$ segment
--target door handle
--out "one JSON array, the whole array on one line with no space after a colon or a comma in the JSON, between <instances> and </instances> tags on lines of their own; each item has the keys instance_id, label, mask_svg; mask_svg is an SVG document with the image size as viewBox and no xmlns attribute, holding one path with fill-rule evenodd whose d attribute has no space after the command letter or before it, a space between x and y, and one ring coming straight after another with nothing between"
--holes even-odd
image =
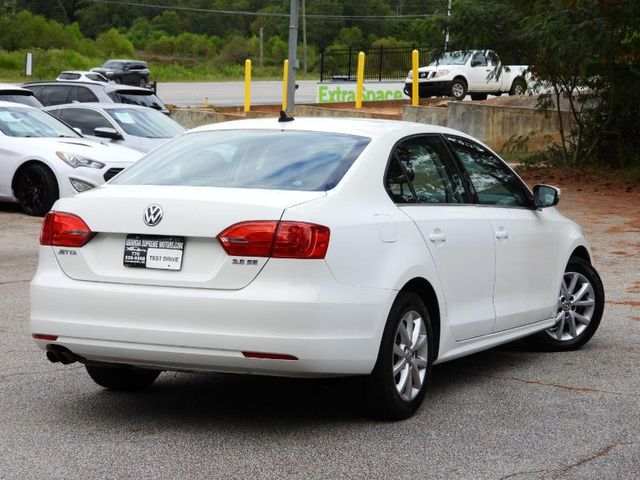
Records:
<instances>
[{"instance_id":1,"label":"door handle","mask_svg":"<svg viewBox=\"0 0 640 480\"><path fill-rule=\"evenodd\" d=\"M503 228L505 227L498 227L497 231L495 233L496 238L502 240L508 239L509 235L507 231Z\"/></svg>"},{"instance_id":2,"label":"door handle","mask_svg":"<svg viewBox=\"0 0 640 480\"><path fill-rule=\"evenodd\" d=\"M429 236L429 240L434 243L438 243L445 242L446 240L446 235L439 229L437 228L433 230L433 231Z\"/></svg>"}]
</instances>

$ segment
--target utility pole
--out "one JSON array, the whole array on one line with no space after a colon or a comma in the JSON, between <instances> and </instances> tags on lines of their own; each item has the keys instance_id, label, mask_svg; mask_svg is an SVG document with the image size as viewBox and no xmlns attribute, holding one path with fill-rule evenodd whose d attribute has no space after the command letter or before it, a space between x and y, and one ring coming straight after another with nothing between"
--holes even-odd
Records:
<instances>
[{"instance_id":1,"label":"utility pole","mask_svg":"<svg viewBox=\"0 0 640 480\"><path fill-rule=\"evenodd\" d=\"M290 5L290 22L289 33L288 56L288 67L287 100L287 113L293 113L295 109L295 97L296 75L296 71L299 67L299 63L297 57L298 22L298 6L299 0L291 0Z\"/></svg>"},{"instance_id":2,"label":"utility pole","mask_svg":"<svg viewBox=\"0 0 640 480\"><path fill-rule=\"evenodd\" d=\"M307 52L306 17L306 0L302 0L302 17L303 39L303 63L304 73L306 77L307 71Z\"/></svg>"},{"instance_id":3,"label":"utility pole","mask_svg":"<svg viewBox=\"0 0 640 480\"><path fill-rule=\"evenodd\" d=\"M264 30L264 26L261 26L259 30L259 66L262 68L264 64L264 56L263 45L264 39L263 34Z\"/></svg>"},{"instance_id":4,"label":"utility pole","mask_svg":"<svg viewBox=\"0 0 640 480\"><path fill-rule=\"evenodd\" d=\"M448 0L447 9L447 22L445 30L445 36L444 51L448 50L450 31L449 33L449 21L451 16L452 4L452 0Z\"/></svg>"}]
</instances>

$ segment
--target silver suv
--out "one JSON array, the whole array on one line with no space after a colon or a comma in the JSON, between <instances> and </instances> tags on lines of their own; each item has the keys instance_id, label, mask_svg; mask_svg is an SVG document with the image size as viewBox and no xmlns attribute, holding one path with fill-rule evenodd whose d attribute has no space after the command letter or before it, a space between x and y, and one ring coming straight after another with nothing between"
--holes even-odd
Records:
<instances>
[{"instance_id":1,"label":"silver suv","mask_svg":"<svg viewBox=\"0 0 640 480\"><path fill-rule=\"evenodd\" d=\"M170 114L166 107L153 91L145 88L130 86L92 82L62 81L49 81L45 82L33 82L25 84L24 88L31 90L39 101L45 106L75 103L99 102L104 103L121 103L153 108L166 114Z\"/></svg>"}]
</instances>

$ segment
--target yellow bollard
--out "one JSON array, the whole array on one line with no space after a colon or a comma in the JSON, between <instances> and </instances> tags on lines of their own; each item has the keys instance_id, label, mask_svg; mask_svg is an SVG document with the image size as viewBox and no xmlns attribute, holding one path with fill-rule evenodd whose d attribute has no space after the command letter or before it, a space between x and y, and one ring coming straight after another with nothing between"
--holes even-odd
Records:
<instances>
[{"instance_id":1,"label":"yellow bollard","mask_svg":"<svg viewBox=\"0 0 640 480\"><path fill-rule=\"evenodd\" d=\"M251 60L246 58L245 62L244 97L244 111L245 113L250 111L251 103Z\"/></svg>"},{"instance_id":2,"label":"yellow bollard","mask_svg":"<svg viewBox=\"0 0 640 480\"><path fill-rule=\"evenodd\" d=\"M286 112L287 108L287 94L288 72L288 67L289 63L288 59L284 61L283 72L283 76L282 99L282 111Z\"/></svg>"},{"instance_id":3,"label":"yellow bollard","mask_svg":"<svg viewBox=\"0 0 640 480\"><path fill-rule=\"evenodd\" d=\"M365 53L361 51L358 55L357 72L356 98L355 105L355 109L361 109L362 105L363 87L364 75L365 57Z\"/></svg>"},{"instance_id":4,"label":"yellow bollard","mask_svg":"<svg viewBox=\"0 0 640 480\"><path fill-rule=\"evenodd\" d=\"M204 107L207 108L209 107L209 102L208 97L205 97L204 102Z\"/></svg>"},{"instance_id":5,"label":"yellow bollard","mask_svg":"<svg viewBox=\"0 0 640 480\"><path fill-rule=\"evenodd\" d=\"M418 82L419 76L419 53L417 49L412 50L412 88L411 105L415 106L419 105L419 86Z\"/></svg>"}]
</instances>

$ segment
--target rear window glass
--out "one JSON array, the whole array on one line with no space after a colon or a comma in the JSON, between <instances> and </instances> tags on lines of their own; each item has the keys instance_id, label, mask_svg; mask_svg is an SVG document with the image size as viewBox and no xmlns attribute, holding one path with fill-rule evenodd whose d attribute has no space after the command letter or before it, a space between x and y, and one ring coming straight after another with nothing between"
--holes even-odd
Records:
<instances>
[{"instance_id":1,"label":"rear window glass","mask_svg":"<svg viewBox=\"0 0 640 480\"><path fill-rule=\"evenodd\" d=\"M75 80L80 79L81 75L77 73L63 72L58 77L59 80Z\"/></svg>"},{"instance_id":2,"label":"rear window glass","mask_svg":"<svg viewBox=\"0 0 640 480\"><path fill-rule=\"evenodd\" d=\"M0 93L0 101L4 101L18 103L38 108L42 108L42 104L35 98L31 92L14 92L10 93Z\"/></svg>"},{"instance_id":3,"label":"rear window glass","mask_svg":"<svg viewBox=\"0 0 640 480\"><path fill-rule=\"evenodd\" d=\"M143 106L153 108L159 110L163 110L164 106L158 97L152 93L127 91L125 90L118 90L109 93L109 96L117 103L129 104Z\"/></svg>"},{"instance_id":4,"label":"rear window glass","mask_svg":"<svg viewBox=\"0 0 640 480\"><path fill-rule=\"evenodd\" d=\"M232 130L200 132L183 135L152 152L118 176L112 183L130 185L160 185L197 186L314 191L326 191L336 186L369 142L368 138L344 134L295 131Z\"/></svg>"}]
</instances>

